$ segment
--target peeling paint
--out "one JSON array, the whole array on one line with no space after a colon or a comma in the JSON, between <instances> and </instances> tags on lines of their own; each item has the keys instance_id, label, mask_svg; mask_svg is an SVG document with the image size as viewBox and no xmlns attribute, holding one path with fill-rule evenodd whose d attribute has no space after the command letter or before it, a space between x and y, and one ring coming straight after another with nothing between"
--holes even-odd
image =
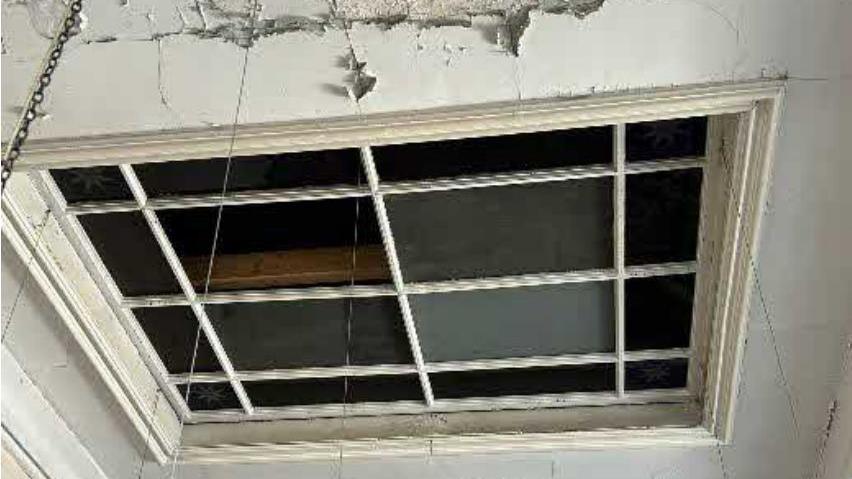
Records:
<instances>
[{"instance_id":1,"label":"peeling paint","mask_svg":"<svg viewBox=\"0 0 852 479\"><path fill-rule=\"evenodd\" d=\"M323 85L324 90L337 96L348 97L356 104L365 96L373 90L377 82L377 78L366 70L366 62L362 62L358 60L355 54L354 49L350 48L349 52L338 59L338 66L344 68L347 72L343 78L342 85L330 84Z\"/></svg>"},{"instance_id":2,"label":"peeling paint","mask_svg":"<svg viewBox=\"0 0 852 479\"><path fill-rule=\"evenodd\" d=\"M105 43L115 41L154 41L171 35L189 35L204 39L216 39L234 43L242 47L250 47L261 37L297 32L321 35L330 30L345 30L355 23L375 25L386 31L401 24L410 24L420 29L448 27L477 28L492 43L511 55L518 56L522 37L530 23L530 12L535 11L558 15L569 14L581 19L601 8L604 0L477 0L473 1L451 0L436 2L425 0L387 0L380 2L357 0L285 2L281 0L267 0L257 5L257 11L250 11L243 0L179 0L175 2L163 0L119 0L111 6L88 14L95 16L95 26L83 38L84 43ZM51 38L53 26L63 17L65 4L60 0L24 0L34 28L40 35ZM77 30L86 29L82 24Z\"/></svg>"}]
</instances>

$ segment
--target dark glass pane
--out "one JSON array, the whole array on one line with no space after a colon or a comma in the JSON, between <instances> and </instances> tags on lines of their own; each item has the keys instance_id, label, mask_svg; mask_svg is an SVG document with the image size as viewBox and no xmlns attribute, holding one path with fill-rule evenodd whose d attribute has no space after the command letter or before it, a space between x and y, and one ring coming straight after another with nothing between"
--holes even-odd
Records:
<instances>
[{"instance_id":1,"label":"dark glass pane","mask_svg":"<svg viewBox=\"0 0 852 479\"><path fill-rule=\"evenodd\" d=\"M141 212L128 212L87 215L77 217L123 295L130 296L161 294L176 294L182 292L159 246Z\"/></svg>"},{"instance_id":2,"label":"dark glass pane","mask_svg":"<svg viewBox=\"0 0 852 479\"><path fill-rule=\"evenodd\" d=\"M626 349L631 350L682 348L689 348L692 315L694 284L694 275L678 275L636 279L629 279L625 282L626 302L626 315L625 319L626 335Z\"/></svg>"},{"instance_id":3,"label":"dark glass pane","mask_svg":"<svg viewBox=\"0 0 852 479\"><path fill-rule=\"evenodd\" d=\"M681 388L686 387L688 371L688 359L674 359L670 360L654 360L625 363L625 387L629 390L657 389Z\"/></svg>"},{"instance_id":4,"label":"dark glass pane","mask_svg":"<svg viewBox=\"0 0 852 479\"><path fill-rule=\"evenodd\" d=\"M386 376L350 377L346 385L344 378L313 379L276 381L255 381L242 383L254 405L258 407L277 407L301 405L333 404L367 402L386 402L404 400L423 400L423 395L417 375L406 375L404 376Z\"/></svg>"},{"instance_id":5,"label":"dark glass pane","mask_svg":"<svg viewBox=\"0 0 852 479\"><path fill-rule=\"evenodd\" d=\"M172 307L142 308L133 309L133 313L170 374L188 373L191 369L196 338L199 331L199 324L189 306L174 306ZM193 372L212 372L222 370L205 334L201 331L198 337L198 345Z\"/></svg>"},{"instance_id":6,"label":"dark glass pane","mask_svg":"<svg viewBox=\"0 0 852 479\"><path fill-rule=\"evenodd\" d=\"M348 348L349 362L355 365L412 363L403 324L395 297L257 303L243 303L207 305L207 311L236 370L254 370L345 365ZM350 340L347 348L347 329ZM351 322L349 320L351 302Z\"/></svg>"},{"instance_id":7,"label":"dark glass pane","mask_svg":"<svg viewBox=\"0 0 852 479\"><path fill-rule=\"evenodd\" d=\"M626 157L627 161L640 161L673 158L678 157L695 157L704 155L707 135L707 117L687 118L630 124L626 126L627 142Z\"/></svg>"},{"instance_id":8,"label":"dark glass pane","mask_svg":"<svg viewBox=\"0 0 852 479\"><path fill-rule=\"evenodd\" d=\"M199 411L229 409L241 409L241 405L237 397L229 383L195 383L190 385L188 403L190 410L195 411ZM177 386L182 398L186 398L186 391L187 385L181 384Z\"/></svg>"},{"instance_id":9,"label":"dark glass pane","mask_svg":"<svg viewBox=\"0 0 852 479\"><path fill-rule=\"evenodd\" d=\"M613 364L596 364L590 365L561 367L474 371L443 373L434 373L429 375L435 396L441 398L489 397L513 395L556 394L560 393L577 392L612 391L614 387L615 377L615 368Z\"/></svg>"},{"instance_id":10,"label":"dark glass pane","mask_svg":"<svg viewBox=\"0 0 852 479\"><path fill-rule=\"evenodd\" d=\"M379 176L384 181L411 180L489 173L568 167L595 164L610 163L612 159L612 127L596 127L590 128L451 140L375 147L373 151Z\"/></svg>"},{"instance_id":11,"label":"dark glass pane","mask_svg":"<svg viewBox=\"0 0 852 479\"><path fill-rule=\"evenodd\" d=\"M65 199L69 203L88 201L121 200L133 200L133 196L122 175L119 168L115 166L105 166L103 167L77 168L50 170L52 176Z\"/></svg>"},{"instance_id":12,"label":"dark glass pane","mask_svg":"<svg viewBox=\"0 0 852 479\"><path fill-rule=\"evenodd\" d=\"M447 361L600 352L612 352L614 348L614 304L612 283L607 282L586 283L464 292L442 293L409 296L424 356L427 361Z\"/></svg>"},{"instance_id":13,"label":"dark glass pane","mask_svg":"<svg viewBox=\"0 0 852 479\"><path fill-rule=\"evenodd\" d=\"M358 283L387 283L390 277L372 204L368 199L333 200L249 205L224 207L220 224L214 264L210 284L210 291L324 285L344 285L354 281ZM216 227L218 207L166 210L159 212L160 220L193 283L199 290L203 290L206 282L210 253ZM352 248L357 238L357 248Z\"/></svg>"},{"instance_id":14,"label":"dark glass pane","mask_svg":"<svg viewBox=\"0 0 852 479\"><path fill-rule=\"evenodd\" d=\"M628 175L626 186L626 261L629 265L695 260L696 256L702 174L700 169L643 174Z\"/></svg>"},{"instance_id":15,"label":"dark glass pane","mask_svg":"<svg viewBox=\"0 0 852 479\"><path fill-rule=\"evenodd\" d=\"M406 282L561 271L610 267L612 263L612 181L608 178L565 182L488 188L444 192L387 196L386 201Z\"/></svg>"},{"instance_id":16,"label":"dark glass pane","mask_svg":"<svg viewBox=\"0 0 852 479\"><path fill-rule=\"evenodd\" d=\"M359 153L357 149L290 153L232 158L228 179L227 191L265 190L340 184L357 184L360 178ZM184 194L218 193L222 191L227 162L227 158L142 164L133 166L149 197L157 197Z\"/></svg>"}]
</instances>

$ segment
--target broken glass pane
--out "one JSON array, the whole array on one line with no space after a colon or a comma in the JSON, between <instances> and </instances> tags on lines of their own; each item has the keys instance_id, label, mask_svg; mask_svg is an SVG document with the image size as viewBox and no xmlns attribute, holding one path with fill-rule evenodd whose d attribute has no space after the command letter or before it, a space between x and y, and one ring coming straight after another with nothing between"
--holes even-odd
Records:
<instances>
[{"instance_id":1,"label":"broken glass pane","mask_svg":"<svg viewBox=\"0 0 852 479\"><path fill-rule=\"evenodd\" d=\"M105 166L101 167L77 168L50 170L51 175L68 203L88 201L124 200L134 200L133 196L123 177L119 168L115 166Z\"/></svg>"},{"instance_id":2,"label":"broken glass pane","mask_svg":"<svg viewBox=\"0 0 852 479\"><path fill-rule=\"evenodd\" d=\"M238 398L229 383L225 382L223 383L192 383L189 387L188 407L193 411L208 411L228 409L241 409L241 405ZM180 384L176 386L180 393L181 397L186 398L187 388L187 384Z\"/></svg>"},{"instance_id":3,"label":"broken glass pane","mask_svg":"<svg viewBox=\"0 0 852 479\"><path fill-rule=\"evenodd\" d=\"M629 390L660 389L681 388L686 387L688 371L688 360L684 359L656 360L629 362L625 364L625 388Z\"/></svg>"}]
</instances>

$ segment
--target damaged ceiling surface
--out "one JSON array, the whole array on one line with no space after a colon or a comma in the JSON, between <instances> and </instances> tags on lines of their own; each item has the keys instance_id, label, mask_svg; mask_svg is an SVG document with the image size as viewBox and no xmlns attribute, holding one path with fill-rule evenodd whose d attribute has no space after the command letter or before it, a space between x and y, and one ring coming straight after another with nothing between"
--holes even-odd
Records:
<instances>
[{"instance_id":1,"label":"damaged ceiling surface","mask_svg":"<svg viewBox=\"0 0 852 479\"><path fill-rule=\"evenodd\" d=\"M581 96L596 92L781 75L788 67L773 60L780 47L738 26L751 14L735 0L719 0L717 6L688 1L585 0L374 0L110 0L85 3L78 33L69 42L32 137L56 137L211 126L232 123L245 53L248 48L240 122L252 123L350 115L519 99ZM4 0L3 9L3 136L7 137L65 4L60 0ZM668 40L686 35L714 40L693 46ZM102 102L103 92L109 92L115 101Z\"/></svg>"},{"instance_id":2,"label":"damaged ceiling surface","mask_svg":"<svg viewBox=\"0 0 852 479\"><path fill-rule=\"evenodd\" d=\"M80 56L99 49L96 57L115 55L115 43L127 45L123 62L154 61L156 75L156 90L160 111L155 125L162 127L221 124L221 113L202 108L197 112L177 98L183 85L173 85L174 76L190 73L173 62L183 63L198 45L202 70L214 75L221 86L214 91L224 106L235 100L235 89L227 90L240 67L238 48L252 49L252 74L265 75L269 69L279 68L280 94L300 96L312 80L312 113L347 114L361 112L360 101L379 85L380 65L368 61L370 44L385 38L411 45L411 55L437 61L435 69L450 69L453 62L468 63L475 57L493 57L494 68L510 71L513 62L510 57L519 57L522 39L533 15L566 15L580 20L601 8L604 0L495 0L434 2L425 0L396 1L254 0L114 0L95 5L87 5L69 50L81 49ZM65 4L60 0L5 1L3 16L15 25L3 38L4 61L20 66L34 66L65 12ZM511 76L501 82L502 89L493 99L520 97L520 92L506 95L508 89L518 89ZM8 89L24 92L26 75L16 75ZM15 117L21 106L4 102L4 117ZM152 93L150 82L136 92ZM288 79L284 72L305 78L301 81ZM135 76L128 85L145 81L143 76Z\"/></svg>"}]
</instances>

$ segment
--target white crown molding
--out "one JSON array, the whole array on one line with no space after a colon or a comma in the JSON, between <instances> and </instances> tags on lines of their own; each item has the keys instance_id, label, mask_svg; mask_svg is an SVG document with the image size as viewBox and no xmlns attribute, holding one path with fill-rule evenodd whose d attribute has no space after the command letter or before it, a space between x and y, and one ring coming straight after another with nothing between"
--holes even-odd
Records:
<instances>
[{"instance_id":1,"label":"white crown molding","mask_svg":"<svg viewBox=\"0 0 852 479\"><path fill-rule=\"evenodd\" d=\"M751 82L701 85L690 87L645 90L569 98L507 102L396 113L272 123L240 125L233 146L234 156L322 149L330 149L467 137L518 133L560 128L573 128L657 119L740 112L749 108L753 101L777 98L784 82L762 80ZM104 164L170 161L220 157L229 150L232 132L230 127L211 128L50 139L29 139L17 167L22 170Z\"/></svg>"}]
</instances>

